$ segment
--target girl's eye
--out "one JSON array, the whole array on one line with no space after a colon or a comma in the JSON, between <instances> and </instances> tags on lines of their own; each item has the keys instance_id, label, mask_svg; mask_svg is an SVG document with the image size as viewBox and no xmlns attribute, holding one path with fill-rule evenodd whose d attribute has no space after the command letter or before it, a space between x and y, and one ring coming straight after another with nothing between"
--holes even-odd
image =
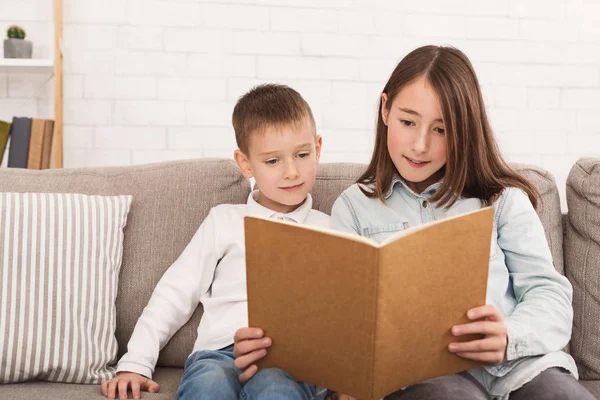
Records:
<instances>
[{"instance_id":1,"label":"girl's eye","mask_svg":"<svg viewBox=\"0 0 600 400\"><path fill-rule=\"evenodd\" d=\"M407 120L400 120L401 123L405 126L412 126L415 124L411 121Z\"/></svg>"},{"instance_id":2,"label":"girl's eye","mask_svg":"<svg viewBox=\"0 0 600 400\"><path fill-rule=\"evenodd\" d=\"M433 130L440 134L444 135L445 133L445 129L443 128L436 128Z\"/></svg>"},{"instance_id":3,"label":"girl's eye","mask_svg":"<svg viewBox=\"0 0 600 400\"><path fill-rule=\"evenodd\" d=\"M279 161L276 159L270 159L264 162L267 164L270 165L274 165Z\"/></svg>"},{"instance_id":4,"label":"girl's eye","mask_svg":"<svg viewBox=\"0 0 600 400\"><path fill-rule=\"evenodd\" d=\"M311 154L307 152L305 153L301 153L296 156L300 158L305 158L309 156Z\"/></svg>"}]
</instances>

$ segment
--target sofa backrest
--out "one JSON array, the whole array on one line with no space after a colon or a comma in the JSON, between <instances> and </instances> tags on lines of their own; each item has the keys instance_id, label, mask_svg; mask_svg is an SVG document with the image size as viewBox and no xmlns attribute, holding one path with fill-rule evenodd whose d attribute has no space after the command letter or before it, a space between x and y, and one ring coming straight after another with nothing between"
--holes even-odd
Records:
<instances>
[{"instance_id":1,"label":"sofa backrest","mask_svg":"<svg viewBox=\"0 0 600 400\"><path fill-rule=\"evenodd\" d=\"M156 284L164 272L178 257L212 207L225 203L245 203L250 191L250 183L240 174L233 161L221 159L202 159L135 166L34 171L19 169L0 169L0 191L29 192L60 192L107 195L130 194L133 200L125 231L124 252L117 301L117 328L116 335L119 345L119 357L125 352L127 342L138 318L149 299ZM535 166L514 165L517 170L532 181L541 194L541 207L537 210L545 227L557 269L562 272L563 266L561 215L557 189L552 176L546 171ZM341 192L354 183L367 166L363 164L334 163L319 165L318 175L313 191L314 207L329 214L334 202ZM180 329L160 354L158 366L182 367L193 346L202 310L199 306L189 322Z\"/></svg>"},{"instance_id":2,"label":"sofa backrest","mask_svg":"<svg viewBox=\"0 0 600 400\"><path fill-rule=\"evenodd\" d=\"M224 203L246 203L250 190L250 183L241 175L233 162L229 160L204 159L200 160L178 161L139 166L34 171L19 169L0 169L0 191L27 192L57 192L109 195L128 194L134 197L125 229L123 258L117 298L117 326L116 335L119 346L119 357L123 354L136 322L147 303L156 284L168 267L176 260L212 207ZM192 349L201 315L201 306L193 316L161 352L158 365L167 366L182 366Z\"/></svg>"},{"instance_id":3,"label":"sofa backrest","mask_svg":"<svg viewBox=\"0 0 600 400\"><path fill-rule=\"evenodd\" d=\"M572 338L570 346L571 353L577 362L581 379L600 380L600 159L582 158L572 168L568 177L566 193L569 212L567 217L565 241L565 268L566 274L573 286L573 300L574 314ZM600 391L600 385L596 385L596 392Z\"/></svg>"}]
</instances>

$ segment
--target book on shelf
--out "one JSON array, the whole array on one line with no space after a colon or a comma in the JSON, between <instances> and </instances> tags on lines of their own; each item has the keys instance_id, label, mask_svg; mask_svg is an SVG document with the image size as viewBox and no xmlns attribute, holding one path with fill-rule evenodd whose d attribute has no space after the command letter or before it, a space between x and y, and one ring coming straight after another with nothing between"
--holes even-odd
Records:
<instances>
[{"instance_id":1,"label":"book on shelf","mask_svg":"<svg viewBox=\"0 0 600 400\"><path fill-rule=\"evenodd\" d=\"M32 119L30 140L29 145L27 167L29 169L48 169L50 166L50 161L54 124L54 120Z\"/></svg>"},{"instance_id":2,"label":"book on shelf","mask_svg":"<svg viewBox=\"0 0 600 400\"><path fill-rule=\"evenodd\" d=\"M0 163L2 163L3 157L4 156L9 138L10 128L11 124L8 122L4 121L0 121Z\"/></svg>"},{"instance_id":3,"label":"book on shelf","mask_svg":"<svg viewBox=\"0 0 600 400\"><path fill-rule=\"evenodd\" d=\"M10 132L10 142L8 158L8 168L27 168L29 146L31 131L31 118L23 117L14 117L12 121Z\"/></svg>"}]
</instances>

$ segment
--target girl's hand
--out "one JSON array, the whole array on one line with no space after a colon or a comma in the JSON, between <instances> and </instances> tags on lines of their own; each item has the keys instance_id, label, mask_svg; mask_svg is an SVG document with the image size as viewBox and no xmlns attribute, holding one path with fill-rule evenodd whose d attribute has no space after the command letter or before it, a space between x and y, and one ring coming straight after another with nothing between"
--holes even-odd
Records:
<instances>
[{"instance_id":1,"label":"girl's hand","mask_svg":"<svg viewBox=\"0 0 600 400\"><path fill-rule=\"evenodd\" d=\"M459 342L450 343L448 348L452 352L463 358L481 361L494 365L504 362L506 358L506 349L508 341L507 334L507 328L503 322L503 318L499 311L492 305L487 305L474 308L467 312L467 316L472 322L461 325L457 325L452 328L452 335L459 336L473 334L480 334L484 336L482 339L459 343Z\"/></svg>"},{"instance_id":2,"label":"girl's hand","mask_svg":"<svg viewBox=\"0 0 600 400\"><path fill-rule=\"evenodd\" d=\"M235 333L234 340L234 355L235 357L234 366L244 372L239 376L240 383L245 383L258 371L258 367L254 363L265 356L267 352L266 348L270 346L272 342L270 338L264 337L264 332L258 328L248 328L241 328Z\"/></svg>"}]
</instances>

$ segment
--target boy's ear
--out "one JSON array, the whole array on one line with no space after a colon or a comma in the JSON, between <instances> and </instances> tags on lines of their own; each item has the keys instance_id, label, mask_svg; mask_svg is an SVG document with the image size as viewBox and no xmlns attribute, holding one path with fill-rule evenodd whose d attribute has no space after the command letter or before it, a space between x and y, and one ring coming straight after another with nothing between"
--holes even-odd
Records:
<instances>
[{"instance_id":1,"label":"boy's ear","mask_svg":"<svg viewBox=\"0 0 600 400\"><path fill-rule=\"evenodd\" d=\"M386 93L382 93L381 98L381 110L380 110L382 118L383 121L386 126L388 125L387 121L389 112L388 108L386 106L388 98L388 97Z\"/></svg>"},{"instance_id":2,"label":"boy's ear","mask_svg":"<svg viewBox=\"0 0 600 400\"><path fill-rule=\"evenodd\" d=\"M246 178L250 178L254 176L253 175L248 157L240 150L236 149L234 153L234 159L239 168L241 172Z\"/></svg>"},{"instance_id":3,"label":"boy's ear","mask_svg":"<svg viewBox=\"0 0 600 400\"><path fill-rule=\"evenodd\" d=\"M315 139L315 143L316 155L317 164L319 163L322 145L322 138L320 135L316 135Z\"/></svg>"}]
</instances>

